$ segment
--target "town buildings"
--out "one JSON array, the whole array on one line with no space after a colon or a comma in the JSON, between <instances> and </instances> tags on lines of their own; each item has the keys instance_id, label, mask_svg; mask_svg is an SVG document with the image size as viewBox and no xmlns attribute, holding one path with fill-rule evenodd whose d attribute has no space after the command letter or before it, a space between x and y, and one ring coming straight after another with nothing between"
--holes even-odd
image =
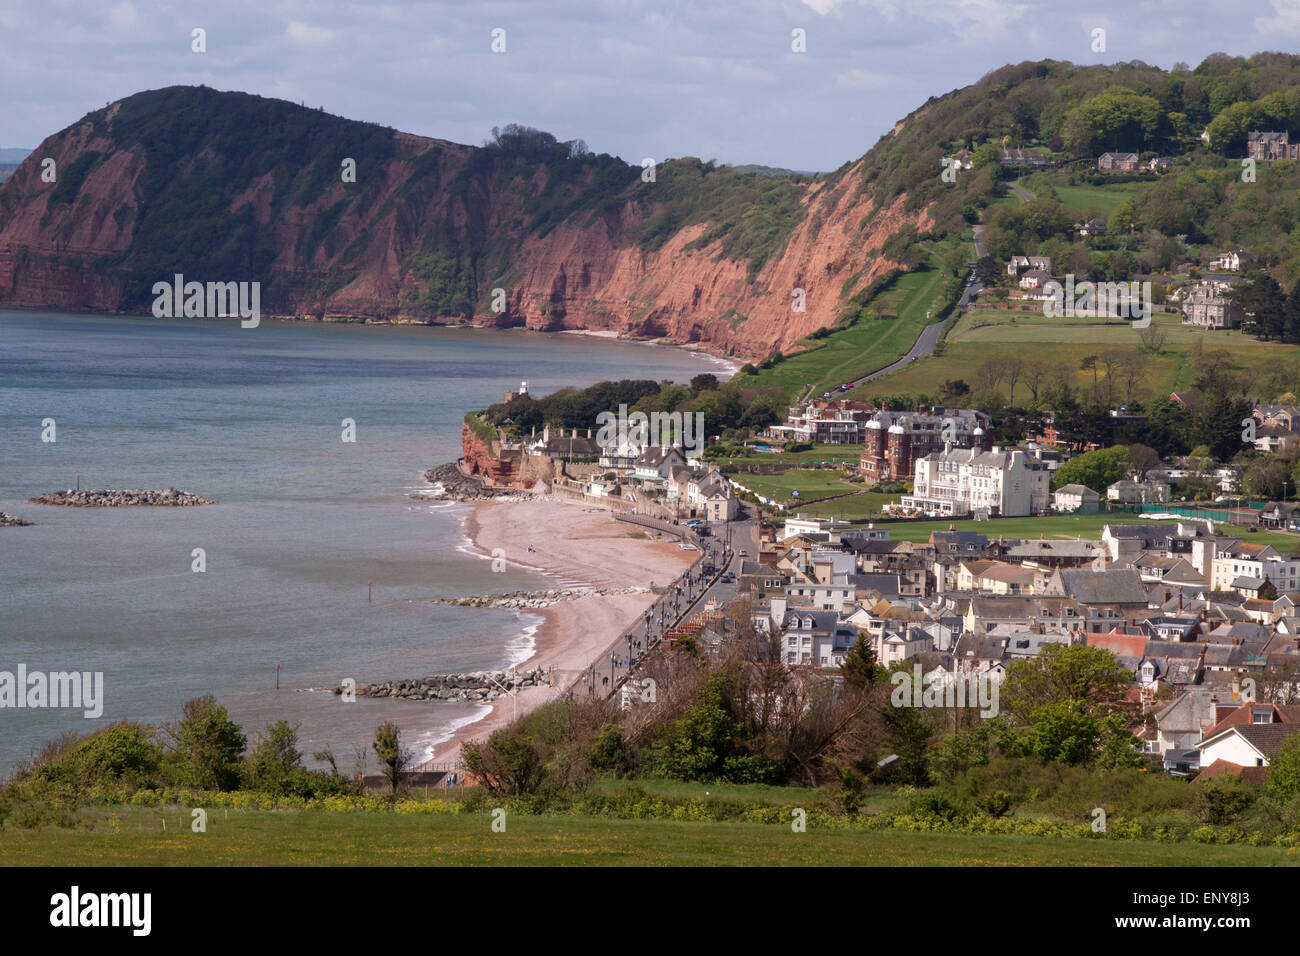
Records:
<instances>
[{"instance_id":1,"label":"town buildings","mask_svg":"<svg viewBox=\"0 0 1300 956\"><path fill-rule=\"evenodd\" d=\"M877 412L865 423L863 452L859 462L859 471L869 483L905 480L912 475L917 460L950 444L954 447L986 450L991 447L990 418L983 412L967 409L932 408L926 411L914 412Z\"/></svg>"}]
</instances>

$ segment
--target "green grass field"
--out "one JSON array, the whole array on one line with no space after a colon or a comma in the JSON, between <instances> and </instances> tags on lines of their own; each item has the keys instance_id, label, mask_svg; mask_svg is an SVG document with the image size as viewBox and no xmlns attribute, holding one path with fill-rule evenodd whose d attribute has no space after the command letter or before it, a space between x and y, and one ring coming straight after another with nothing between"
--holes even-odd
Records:
<instances>
[{"instance_id":1,"label":"green grass field","mask_svg":"<svg viewBox=\"0 0 1300 956\"><path fill-rule=\"evenodd\" d=\"M892 540L927 541L932 531L945 531L952 527L960 531L975 531L990 537L1029 538L1078 537L1097 540L1106 524L1146 524L1135 513L1117 514L1055 515L1044 517L1002 518L985 521L940 519L935 521L882 523L890 529ZM1245 527L1216 524L1216 530L1229 534L1237 534L1255 544L1273 544L1288 554L1300 543L1300 536L1262 530L1252 532Z\"/></svg>"},{"instance_id":2,"label":"green grass field","mask_svg":"<svg viewBox=\"0 0 1300 956\"><path fill-rule=\"evenodd\" d=\"M1035 173L1022 178L1016 185L1040 197L1048 195L1053 189L1058 200L1069 209L1079 214L1081 218L1094 214L1107 219L1115 208L1138 191L1149 188L1149 183L1128 182L1095 186L1086 184L1070 185L1061 173Z\"/></svg>"},{"instance_id":3,"label":"green grass field","mask_svg":"<svg viewBox=\"0 0 1300 956\"><path fill-rule=\"evenodd\" d=\"M790 469L778 475L737 474L730 477L760 494L786 503L811 502L833 496L850 494L860 491L863 486L847 483L844 472L838 469ZM794 491L798 491L801 495L797 501L791 498Z\"/></svg>"},{"instance_id":4,"label":"green grass field","mask_svg":"<svg viewBox=\"0 0 1300 956\"><path fill-rule=\"evenodd\" d=\"M1228 866L1297 865L1300 854L1281 848L1117 840L811 829L799 834L782 825L628 820L561 815L507 816L505 832L492 832L490 814L412 815L377 812L274 811L210 812L207 833L190 833L187 809L106 808L94 811L94 830L5 832L0 835L0 865L246 866L303 865L423 866L440 865L509 866L651 865L870 866L1080 865L1089 866Z\"/></svg>"},{"instance_id":5,"label":"green grass field","mask_svg":"<svg viewBox=\"0 0 1300 956\"><path fill-rule=\"evenodd\" d=\"M1141 345L1139 334L1125 323L1070 318L1050 319L1036 309L1030 311L970 310L962 314L951 328L943 356L929 356L853 391L850 397L859 399L901 393L933 395L942 381L962 379L974 388L973 373L987 359L1010 352L1027 357L1041 357L1077 368L1071 384L1086 393L1093 388L1093 373L1078 369L1084 358L1109 348L1134 349ZM1132 398L1146 401L1186 386L1193 376L1187 354L1199 342L1206 349L1228 349L1238 367L1256 366L1272 360L1293 361L1300 359L1300 346L1262 342L1234 331L1207 332L1182 325L1177 316L1157 312L1152 321L1166 332L1167 340L1159 353L1149 356L1150 364ZM1030 394L1022 382L1016 389L1016 403L1028 402ZM1128 398L1121 383L1116 384L1117 402ZM1008 397L1005 383L998 389ZM1099 371L1099 381L1104 379L1104 371Z\"/></svg>"},{"instance_id":6,"label":"green grass field","mask_svg":"<svg viewBox=\"0 0 1300 956\"><path fill-rule=\"evenodd\" d=\"M941 308L944 273L937 268L903 274L871 303L874 310L898 318L882 320L863 319L850 328L836 332L817 342L809 342L816 347L792 356L770 369L762 370L750 381L757 387L781 387L794 399L812 385L812 395L834 390L842 383L861 377L889 364L907 353L927 323L927 313Z\"/></svg>"}]
</instances>

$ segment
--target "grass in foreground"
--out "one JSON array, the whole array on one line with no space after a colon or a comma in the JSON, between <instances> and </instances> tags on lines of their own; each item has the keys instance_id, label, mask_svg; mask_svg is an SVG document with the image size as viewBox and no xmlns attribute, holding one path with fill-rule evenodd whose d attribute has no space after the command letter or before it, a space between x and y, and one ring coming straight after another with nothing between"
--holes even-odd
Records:
<instances>
[{"instance_id":1,"label":"grass in foreground","mask_svg":"<svg viewBox=\"0 0 1300 956\"><path fill-rule=\"evenodd\" d=\"M342 865L419 866L442 865L649 865L682 866L759 865L971 866L976 865L1166 866L1288 866L1300 863L1300 854L1282 848L1031 837L927 833L811 830L796 834L787 827L758 824L626 820L569 816L509 816L504 834L491 832L491 815L407 815L375 812L269 811L210 812L207 834L190 833L188 809L107 808L94 811L95 830L74 832L50 830L0 833L0 865L125 865L129 866Z\"/></svg>"}]
</instances>

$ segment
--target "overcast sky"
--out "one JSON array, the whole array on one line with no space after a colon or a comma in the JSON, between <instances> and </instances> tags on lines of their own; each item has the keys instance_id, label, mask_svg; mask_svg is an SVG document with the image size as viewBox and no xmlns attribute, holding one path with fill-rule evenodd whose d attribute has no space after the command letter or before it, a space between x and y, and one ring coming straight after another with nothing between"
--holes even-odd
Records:
<instances>
[{"instance_id":1,"label":"overcast sky","mask_svg":"<svg viewBox=\"0 0 1300 956\"><path fill-rule=\"evenodd\" d=\"M1180 61L1193 65L1215 50L1241 56L1262 50L1300 51L1300 0L1125 0L1021 2L1002 0L417 0L381 4L338 0L119 0L0 0L0 147L29 147L110 100L144 89L198 83L320 105L332 113L464 143L480 144L493 126L517 121L634 161L682 156L826 171L862 154L897 121L928 98L968 84L1003 63L1052 58L1084 64L1138 59L1167 68ZM205 29L207 52L191 52L191 30ZM1092 52L1094 28L1106 29L1106 52ZM505 53L491 52L493 29L505 30ZM806 53L792 51L794 29L805 30Z\"/></svg>"}]
</instances>

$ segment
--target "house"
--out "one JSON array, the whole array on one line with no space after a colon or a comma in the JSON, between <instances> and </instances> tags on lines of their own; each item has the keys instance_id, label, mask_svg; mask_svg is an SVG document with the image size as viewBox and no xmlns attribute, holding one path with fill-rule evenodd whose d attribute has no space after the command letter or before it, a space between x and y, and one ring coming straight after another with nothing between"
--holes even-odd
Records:
<instances>
[{"instance_id":1,"label":"house","mask_svg":"<svg viewBox=\"0 0 1300 956\"><path fill-rule=\"evenodd\" d=\"M973 153L969 148L964 148L953 155L953 167L959 170L969 170L973 168Z\"/></svg>"},{"instance_id":2,"label":"house","mask_svg":"<svg viewBox=\"0 0 1300 956\"><path fill-rule=\"evenodd\" d=\"M1099 509L1100 498L1098 494L1085 486L1077 484L1067 484L1058 489L1053 495L1053 510L1064 513L1096 513Z\"/></svg>"},{"instance_id":3,"label":"house","mask_svg":"<svg viewBox=\"0 0 1300 956\"><path fill-rule=\"evenodd\" d=\"M1225 329L1239 327L1244 317L1244 310L1218 283L1201 282L1191 287L1182 297L1182 323L1209 329Z\"/></svg>"},{"instance_id":4,"label":"house","mask_svg":"<svg viewBox=\"0 0 1300 956\"><path fill-rule=\"evenodd\" d=\"M541 436L526 443L526 449L530 454L541 455L569 460L576 458L597 458L600 449L590 437L579 437L576 428L572 429L571 436L565 437L561 431L553 434L548 424Z\"/></svg>"},{"instance_id":5,"label":"house","mask_svg":"<svg viewBox=\"0 0 1300 956\"><path fill-rule=\"evenodd\" d=\"M991 447L989 415L978 410L933 407L927 410L912 412L881 411L875 414L865 423L863 452L858 465L859 473L870 483L905 480L912 476L916 460L930 453L942 450L949 445L960 448L976 447L985 450Z\"/></svg>"},{"instance_id":6,"label":"house","mask_svg":"<svg viewBox=\"0 0 1300 956\"><path fill-rule=\"evenodd\" d=\"M1122 611L1145 611L1148 603L1146 590L1137 571L1132 569L1095 570L1080 568L1055 570L1044 591L1044 595L1065 596L1082 605L1110 606Z\"/></svg>"},{"instance_id":7,"label":"house","mask_svg":"<svg viewBox=\"0 0 1300 956\"><path fill-rule=\"evenodd\" d=\"M765 437L777 440L826 444L850 444L863 442L865 424L876 410L873 404L845 399L838 400L816 399L803 406L788 408L786 423L782 425L770 425L764 431Z\"/></svg>"},{"instance_id":8,"label":"house","mask_svg":"<svg viewBox=\"0 0 1300 956\"><path fill-rule=\"evenodd\" d=\"M1046 510L1049 493L1050 470L1036 450L1008 449L993 446L990 451L975 449L953 449L931 454L916 460L913 494L901 498L896 510L913 513L948 515L964 515L970 513L1005 516L1025 516Z\"/></svg>"},{"instance_id":9,"label":"house","mask_svg":"<svg viewBox=\"0 0 1300 956\"><path fill-rule=\"evenodd\" d=\"M1225 773L1240 775L1243 768L1267 768L1287 739L1299 732L1300 708L1296 707L1246 701L1231 711L1206 731L1197 748L1200 753L1200 764L1208 770L1220 762L1224 765L1213 777Z\"/></svg>"},{"instance_id":10,"label":"house","mask_svg":"<svg viewBox=\"0 0 1300 956\"><path fill-rule=\"evenodd\" d=\"M784 630L782 636L787 664L826 667L837 666L842 663L844 656L856 641L858 630L850 625L839 623L837 612L796 608L785 611L785 601L773 601L772 613L778 613L778 605Z\"/></svg>"},{"instance_id":11,"label":"house","mask_svg":"<svg viewBox=\"0 0 1300 956\"><path fill-rule=\"evenodd\" d=\"M1105 220L1099 219L1089 219L1079 227L1079 235L1082 237L1096 237L1105 236L1107 232L1107 224Z\"/></svg>"},{"instance_id":12,"label":"house","mask_svg":"<svg viewBox=\"0 0 1300 956\"><path fill-rule=\"evenodd\" d=\"M783 542L800 535L809 534L826 534L828 543L840 544L842 534L850 530L853 526L845 519L808 517L803 513L798 513L793 517L787 518L777 540ZM889 529L880 529L887 539Z\"/></svg>"},{"instance_id":13,"label":"house","mask_svg":"<svg viewBox=\"0 0 1300 956\"><path fill-rule=\"evenodd\" d=\"M1129 479L1122 479L1107 487L1107 500L1128 504L1155 502L1166 502L1170 500L1170 486L1168 482L1153 478L1149 478L1141 482Z\"/></svg>"},{"instance_id":14,"label":"house","mask_svg":"<svg viewBox=\"0 0 1300 956\"><path fill-rule=\"evenodd\" d=\"M1247 138L1247 157L1258 161L1295 160L1300 158L1300 144L1289 144L1287 131L1249 131Z\"/></svg>"},{"instance_id":15,"label":"house","mask_svg":"<svg viewBox=\"0 0 1300 956\"><path fill-rule=\"evenodd\" d=\"M1047 156L1035 150L1017 147L1009 149L1005 148L1000 150L1000 161L1003 167L1016 167L1047 168L1054 165L1053 161Z\"/></svg>"},{"instance_id":16,"label":"house","mask_svg":"<svg viewBox=\"0 0 1300 956\"><path fill-rule=\"evenodd\" d=\"M1038 269L1030 269L1021 275L1018 284L1021 289L1030 292L1041 291L1052 279L1048 272Z\"/></svg>"},{"instance_id":17,"label":"house","mask_svg":"<svg viewBox=\"0 0 1300 956\"><path fill-rule=\"evenodd\" d=\"M1153 157L1147 165L1148 170L1153 173L1162 174L1168 172L1172 167L1172 159L1161 157Z\"/></svg>"},{"instance_id":18,"label":"house","mask_svg":"<svg viewBox=\"0 0 1300 956\"><path fill-rule=\"evenodd\" d=\"M644 452L635 459L633 476L643 482L654 484L666 484L674 468L686 467L686 459L678 448L671 446L648 446Z\"/></svg>"},{"instance_id":19,"label":"house","mask_svg":"<svg viewBox=\"0 0 1300 956\"><path fill-rule=\"evenodd\" d=\"M1112 172L1136 172L1138 168L1139 158L1137 153L1123 152L1105 152L1098 158L1098 170Z\"/></svg>"},{"instance_id":20,"label":"house","mask_svg":"<svg viewBox=\"0 0 1300 956\"><path fill-rule=\"evenodd\" d=\"M1221 270L1233 272L1242 272L1252 267L1256 262L1255 256L1240 249L1235 249L1220 254L1210 261L1208 268L1212 270Z\"/></svg>"},{"instance_id":21,"label":"house","mask_svg":"<svg viewBox=\"0 0 1300 956\"><path fill-rule=\"evenodd\" d=\"M960 562L957 578L957 589L967 591L977 591L1005 595L1027 594L1031 592L1036 578L1035 570L1006 562L982 560Z\"/></svg>"},{"instance_id":22,"label":"house","mask_svg":"<svg viewBox=\"0 0 1300 956\"><path fill-rule=\"evenodd\" d=\"M1300 559L1283 555L1272 546L1248 543L1234 538L1224 538L1216 547L1211 570L1211 587L1217 590L1232 589L1244 593L1251 591L1247 596L1256 598L1264 579L1268 580L1279 593L1300 590Z\"/></svg>"},{"instance_id":23,"label":"house","mask_svg":"<svg viewBox=\"0 0 1300 956\"><path fill-rule=\"evenodd\" d=\"M1051 274L1051 257L1014 255L1010 259L1006 270L1008 276L1017 276L1022 269L1031 270L1039 270Z\"/></svg>"}]
</instances>

